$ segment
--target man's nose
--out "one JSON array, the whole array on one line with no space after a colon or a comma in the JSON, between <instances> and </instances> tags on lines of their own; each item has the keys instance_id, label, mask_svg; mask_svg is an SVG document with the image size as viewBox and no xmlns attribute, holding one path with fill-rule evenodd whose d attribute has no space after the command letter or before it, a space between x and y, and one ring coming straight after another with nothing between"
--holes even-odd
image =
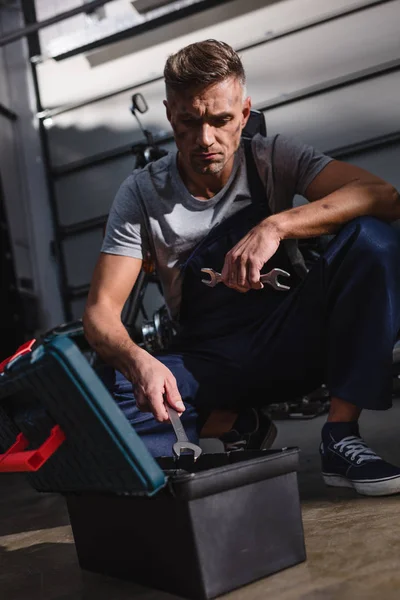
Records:
<instances>
[{"instance_id":1,"label":"man's nose","mask_svg":"<svg viewBox=\"0 0 400 600\"><path fill-rule=\"evenodd\" d=\"M215 141L213 129L209 124L206 123L201 125L198 131L197 142L199 146L207 148L211 146Z\"/></svg>"}]
</instances>

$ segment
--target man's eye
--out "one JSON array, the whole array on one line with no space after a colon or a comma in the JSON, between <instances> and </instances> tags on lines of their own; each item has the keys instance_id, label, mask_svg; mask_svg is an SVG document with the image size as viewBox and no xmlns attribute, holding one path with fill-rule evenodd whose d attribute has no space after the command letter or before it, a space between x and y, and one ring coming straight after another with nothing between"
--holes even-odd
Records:
<instances>
[{"instance_id":1,"label":"man's eye","mask_svg":"<svg viewBox=\"0 0 400 600\"><path fill-rule=\"evenodd\" d=\"M221 127L225 125L231 121L231 118L229 117L224 118L218 119L214 121L213 125L217 127Z\"/></svg>"}]
</instances>

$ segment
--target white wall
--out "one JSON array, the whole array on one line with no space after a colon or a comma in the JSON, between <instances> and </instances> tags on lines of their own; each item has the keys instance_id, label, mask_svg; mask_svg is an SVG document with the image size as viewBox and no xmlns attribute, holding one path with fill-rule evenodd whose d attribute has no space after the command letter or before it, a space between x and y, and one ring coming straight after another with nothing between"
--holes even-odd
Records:
<instances>
[{"instance_id":1,"label":"white wall","mask_svg":"<svg viewBox=\"0 0 400 600\"><path fill-rule=\"evenodd\" d=\"M61 61L45 60L37 67L44 108L52 109L63 107L131 86L161 74L166 57L187 43L211 37L224 40L238 48L255 41L265 39L330 15L363 5L366 10L265 44L241 53L248 77L248 88L256 107L274 102L311 86L318 86L400 58L400 0L394 0L369 9L370 1L348 0L235 0L182 21L104 48ZM380 75L305 99L267 110L266 115L269 134L280 132L296 137L325 151L391 133L400 129L400 70ZM130 143L141 138L129 109L131 90L54 117L52 126L48 131L53 166L60 167ZM76 172L56 180L57 205L62 225L68 225L107 213L116 190L133 165L131 157L125 157ZM101 233L101 231L77 234L63 242L69 282L73 287L89 282L101 242ZM400 187L400 143L375 152L359 153L346 159L366 167ZM136 88L146 96L150 109L143 119L145 126L155 132L169 131L162 104L164 93L162 81ZM43 49L57 36L70 34L82 27L90 27L82 15L41 32ZM36 0L38 18L42 19L80 3L75 1ZM131 9L128 0L116 0L104 6L107 15L111 16ZM81 316L84 299L74 301L74 316Z\"/></svg>"}]
</instances>

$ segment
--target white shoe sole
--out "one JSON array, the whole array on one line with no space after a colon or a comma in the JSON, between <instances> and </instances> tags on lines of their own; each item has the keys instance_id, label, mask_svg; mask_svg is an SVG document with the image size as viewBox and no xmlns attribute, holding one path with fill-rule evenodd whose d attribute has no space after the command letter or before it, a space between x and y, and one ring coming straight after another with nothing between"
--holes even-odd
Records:
<instances>
[{"instance_id":1,"label":"white shoe sole","mask_svg":"<svg viewBox=\"0 0 400 600\"><path fill-rule=\"evenodd\" d=\"M400 475L380 480L363 480L361 481L351 480L343 476L334 474L322 473L323 479L326 485L333 487L340 487L353 488L360 494L368 496L378 496L391 495L400 493Z\"/></svg>"}]
</instances>

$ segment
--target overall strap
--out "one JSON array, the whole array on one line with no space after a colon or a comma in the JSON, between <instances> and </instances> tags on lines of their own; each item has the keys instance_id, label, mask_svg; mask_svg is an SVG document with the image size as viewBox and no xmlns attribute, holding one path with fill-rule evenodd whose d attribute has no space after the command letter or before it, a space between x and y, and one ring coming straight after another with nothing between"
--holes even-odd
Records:
<instances>
[{"instance_id":1,"label":"overall strap","mask_svg":"<svg viewBox=\"0 0 400 600\"><path fill-rule=\"evenodd\" d=\"M243 143L245 154L247 173L249 188L252 200L253 203L258 204L262 207L263 214L267 217L271 215L271 211L269 206L265 187L260 177L254 157L252 149L252 139L244 139Z\"/></svg>"}]
</instances>

